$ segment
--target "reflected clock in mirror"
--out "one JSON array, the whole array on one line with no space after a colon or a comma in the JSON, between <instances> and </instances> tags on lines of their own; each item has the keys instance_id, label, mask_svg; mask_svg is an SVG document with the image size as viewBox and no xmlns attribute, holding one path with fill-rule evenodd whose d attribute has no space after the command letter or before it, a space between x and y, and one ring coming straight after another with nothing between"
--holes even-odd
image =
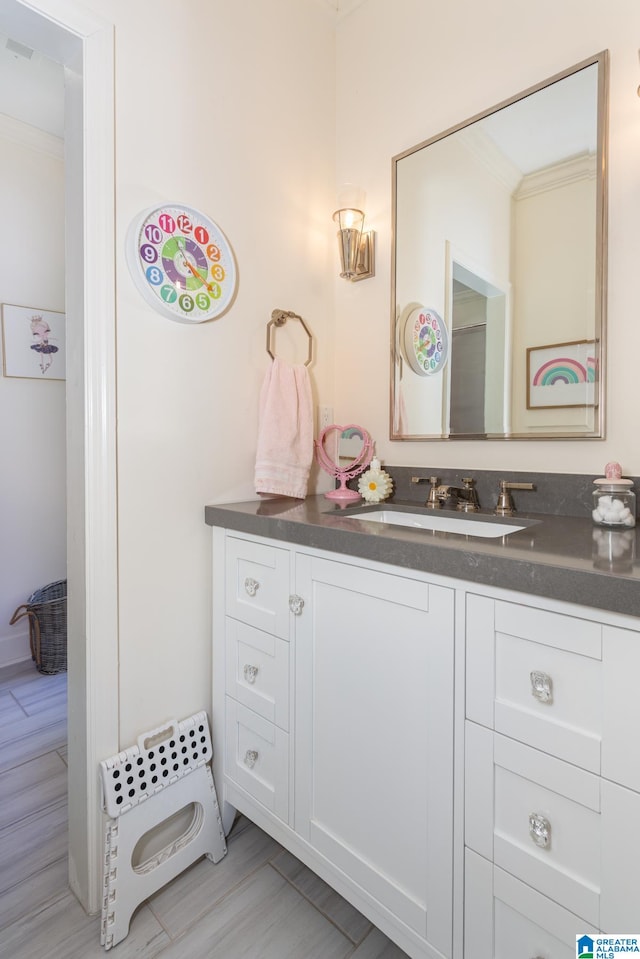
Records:
<instances>
[{"instance_id":1,"label":"reflected clock in mirror","mask_svg":"<svg viewBox=\"0 0 640 959\"><path fill-rule=\"evenodd\" d=\"M531 438L602 437L603 429L606 232L605 171L608 55L604 52L393 158L394 235L391 394L391 439ZM593 343L592 362L574 374L589 381L582 404L569 400L581 390L564 388L562 378L548 378L548 398L532 409L528 401L527 357L531 350L579 341ZM429 343L415 340L416 317L435 316L442 325L441 343L447 342L446 359L431 370L416 362L416 356L425 358Z\"/></svg>"}]
</instances>

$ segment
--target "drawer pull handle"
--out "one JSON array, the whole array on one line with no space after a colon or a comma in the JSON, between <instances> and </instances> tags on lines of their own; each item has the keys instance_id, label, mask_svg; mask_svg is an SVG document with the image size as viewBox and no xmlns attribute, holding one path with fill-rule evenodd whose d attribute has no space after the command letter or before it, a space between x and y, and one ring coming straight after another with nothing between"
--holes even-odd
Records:
<instances>
[{"instance_id":1,"label":"drawer pull handle","mask_svg":"<svg viewBox=\"0 0 640 959\"><path fill-rule=\"evenodd\" d=\"M253 597L256 593L260 586L259 582L253 578L247 577L244 582L244 586L245 590L249 596Z\"/></svg>"},{"instance_id":2,"label":"drawer pull handle","mask_svg":"<svg viewBox=\"0 0 640 959\"><path fill-rule=\"evenodd\" d=\"M553 683L552 679L548 674L538 671L534 671L530 672L531 690L532 694L539 702L550 705L553 703Z\"/></svg>"},{"instance_id":3,"label":"drawer pull handle","mask_svg":"<svg viewBox=\"0 0 640 959\"><path fill-rule=\"evenodd\" d=\"M549 849L551 844L551 823L544 817L536 812L529 815L529 833L532 840L538 847L545 849Z\"/></svg>"},{"instance_id":4,"label":"drawer pull handle","mask_svg":"<svg viewBox=\"0 0 640 959\"><path fill-rule=\"evenodd\" d=\"M259 754L258 751L249 749L245 752L244 762L246 766L250 769L254 767L258 759Z\"/></svg>"},{"instance_id":5,"label":"drawer pull handle","mask_svg":"<svg viewBox=\"0 0 640 959\"><path fill-rule=\"evenodd\" d=\"M297 616L301 614L303 610L304 606L304 599L296 594L294 594L289 597L289 606L290 610L293 614Z\"/></svg>"},{"instance_id":6,"label":"drawer pull handle","mask_svg":"<svg viewBox=\"0 0 640 959\"><path fill-rule=\"evenodd\" d=\"M258 672L258 667L250 664L245 664L243 669L244 675L246 682L250 684L254 684L256 680Z\"/></svg>"}]
</instances>

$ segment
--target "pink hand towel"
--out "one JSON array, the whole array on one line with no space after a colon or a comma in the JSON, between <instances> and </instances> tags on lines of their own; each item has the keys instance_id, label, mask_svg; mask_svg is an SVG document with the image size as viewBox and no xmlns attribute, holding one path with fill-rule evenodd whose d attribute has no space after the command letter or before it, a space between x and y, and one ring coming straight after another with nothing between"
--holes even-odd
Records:
<instances>
[{"instance_id":1,"label":"pink hand towel","mask_svg":"<svg viewBox=\"0 0 640 959\"><path fill-rule=\"evenodd\" d=\"M258 435L255 469L255 492L302 498L307 495L308 478L313 456L313 409L310 380L307 368L303 365L290 365L276 358L268 370L261 390Z\"/></svg>"}]
</instances>

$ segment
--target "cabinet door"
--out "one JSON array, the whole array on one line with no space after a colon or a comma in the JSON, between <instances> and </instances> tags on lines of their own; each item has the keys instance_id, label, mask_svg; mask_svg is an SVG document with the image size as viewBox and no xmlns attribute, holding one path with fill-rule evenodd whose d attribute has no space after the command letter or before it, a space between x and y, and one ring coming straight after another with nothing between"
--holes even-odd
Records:
<instances>
[{"instance_id":1,"label":"cabinet door","mask_svg":"<svg viewBox=\"0 0 640 959\"><path fill-rule=\"evenodd\" d=\"M603 931L630 928L636 933L640 927L640 878L637 865L640 860L640 831L637 826L640 819L640 794L603 779L602 784L602 800L603 822L602 853L603 887L600 925Z\"/></svg>"},{"instance_id":2,"label":"cabinet door","mask_svg":"<svg viewBox=\"0 0 640 959\"><path fill-rule=\"evenodd\" d=\"M296 769L295 827L299 833L382 905L448 957L452 949L453 720L453 660L454 592L410 576L362 568L353 564L299 555L296 570L296 590L305 600L305 608L296 623Z\"/></svg>"},{"instance_id":3,"label":"cabinet door","mask_svg":"<svg viewBox=\"0 0 640 959\"><path fill-rule=\"evenodd\" d=\"M604 630L604 659L603 742L602 775L606 778L640 792L640 750L638 746L638 730L640 726L640 698L638 694L638 678L640 674L640 636L637 631L606 626Z\"/></svg>"}]
</instances>

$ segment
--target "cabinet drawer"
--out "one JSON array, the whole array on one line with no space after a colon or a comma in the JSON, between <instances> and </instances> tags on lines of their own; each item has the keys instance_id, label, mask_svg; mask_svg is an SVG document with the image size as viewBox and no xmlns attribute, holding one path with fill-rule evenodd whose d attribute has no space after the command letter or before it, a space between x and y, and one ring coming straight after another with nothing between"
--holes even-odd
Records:
<instances>
[{"instance_id":1,"label":"cabinet drawer","mask_svg":"<svg viewBox=\"0 0 640 959\"><path fill-rule=\"evenodd\" d=\"M287 639L289 635L289 551L276 547L229 536L227 540L226 579L226 608L229 615L257 628Z\"/></svg>"},{"instance_id":2,"label":"cabinet drawer","mask_svg":"<svg viewBox=\"0 0 640 959\"><path fill-rule=\"evenodd\" d=\"M599 924L602 830L600 807L600 779L585 771L482 728L467 724L467 780L466 843L475 851L490 858L499 866L595 926Z\"/></svg>"},{"instance_id":3,"label":"cabinet drawer","mask_svg":"<svg viewBox=\"0 0 640 959\"><path fill-rule=\"evenodd\" d=\"M602 625L578 618L503 602L496 602L472 595L469 599L469 630L467 648L467 718L487 725L508 736L596 773L601 773L601 757L603 681L602 656Z\"/></svg>"},{"instance_id":4,"label":"cabinet drawer","mask_svg":"<svg viewBox=\"0 0 640 959\"><path fill-rule=\"evenodd\" d=\"M554 959L576 959L576 935L584 933L596 935L598 931L594 927L522 882L478 856L470 850L466 850L465 902L467 906L465 928L465 959Z\"/></svg>"},{"instance_id":5,"label":"cabinet drawer","mask_svg":"<svg viewBox=\"0 0 640 959\"><path fill-rule=\"evenodd\" d=\"M228 617L226 623L226 687L228 695L286 731L289 729L289 666L290 644L274 635Z\"/></svg>"},{"instance_id":6,"label":"cabinet drawer","mask_svg":"<svg viewBox=\"0 0 640 959\"><path fill-rule=\"evenodd\" d=\"M514 635L546 645L591 657L595 659L601 659L602 651L602 625L591 620L519 604L497 601L495 614L497 631Z\"/></svg>"},{"instance_id":7,"label":"cabinet drawer","mask_svg":"<svg viewBox=\"0 0 640 959\"><path fill-rule=\"evenodd\" d=\"M599 774L602 721L602 665L600 661L549 645L498 632L496 636L495 659L495 730L574 763Z\"/></svg>"},{"instance_id":8,"label":"cabinet drawer","mask_svg":"<svg viewBox=\"0 0 640 959\"><path fill-rule=\"evenodd\" d=\"M226 703L226 739L225 776L244 790L284 821L288 821L289 799L289 735L241 704L228 697Z\"/></svg>"},{"instance_id":9,"label":"cabinet drawer","mask_svg":"<svg viewBox=\"0 0 640 959\"><path fill-rule=\"evenodd\" d=\"M569 941L563 942L538 923L534 922L529 913L524 914L506 903L496 896L494 905L495 915L495 935L494 951L495 959L529 959L548 956L554 959L575 959L575 948L571 948Z\"/></svg>"}]
</instances>

